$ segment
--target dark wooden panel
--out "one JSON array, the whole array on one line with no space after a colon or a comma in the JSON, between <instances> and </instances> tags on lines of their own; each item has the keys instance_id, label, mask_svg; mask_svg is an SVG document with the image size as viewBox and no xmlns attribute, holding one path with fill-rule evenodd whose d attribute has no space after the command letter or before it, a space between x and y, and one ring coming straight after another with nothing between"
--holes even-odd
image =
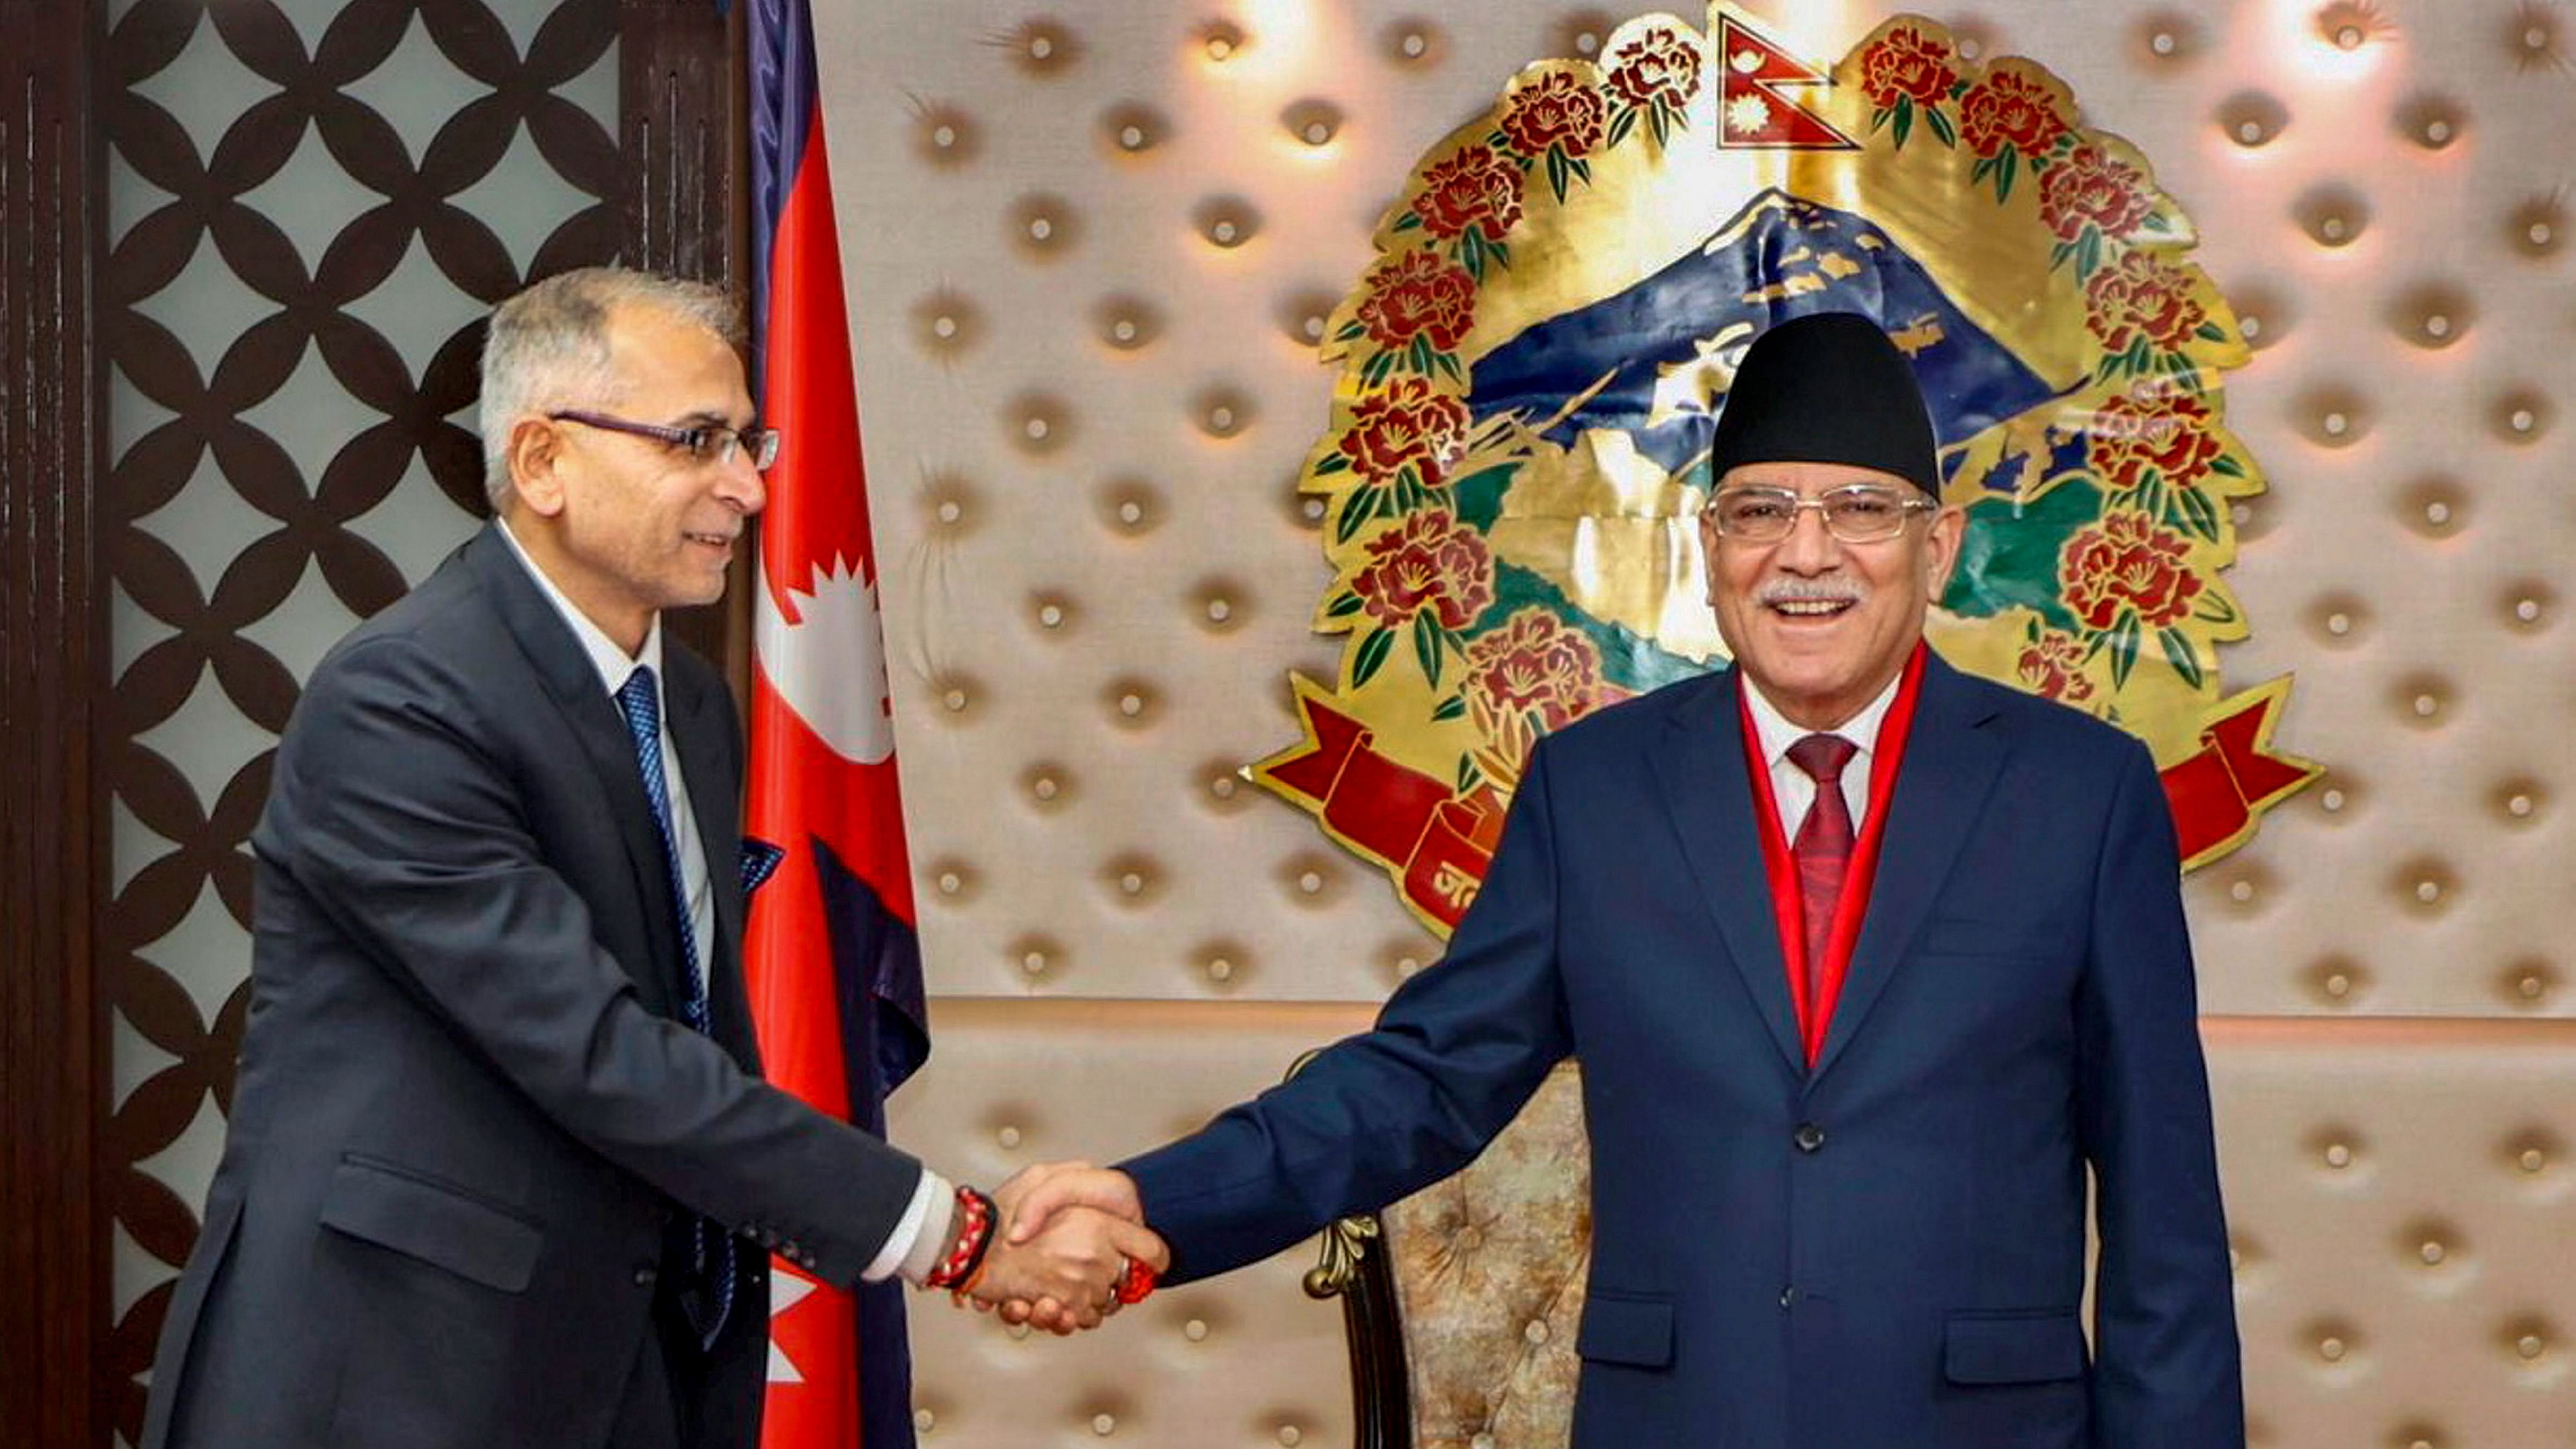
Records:
<instances>
[{"instance_id":1,"label":"dark wooden panel","mask_svg":"<svg viewBox=\"0 0 2576 1449\"><path fill-rule=\"evenodd\" d=\"M621 144L627 163L625 258L632 266L739 287L745 285L742 238L746 224L740 156L741 66L728 23L707 0L624 0L621 9Z\"/></svg>"},{"instance_id":2,"label":"dark wooden panel","mask_svg":"<svg viewBox=\"0 0 2576 1449\"><path fill-rule=\"evenodd\" d=\"M81 0L0 0L0 238L0 474L0 1154L0 1421L11 1444L81 1445L105 1442L92 1386L111 1301L103 1200L95 1191L97 1137L106 1087L103 1013L95 982L91 914L105 859L88 739L103 616L95 591L90 495L100 445L90 292L99 204L87 104L93 21Z\"/></svg>"},{"instance_id":3,"label":"dark wooden panel","mask_svg":"<svg viewBox=\"0 0 2576 1449\"><path fill-rule=\"evenodd\" d=\"M741 6L733 6L730 23L706 0L623 0L621 7L621 145L627 160L623 257L630 266L723 284L740 296L747 292L747 196ZM693 648L724 666L740 697L748 660L750 550L744 549L723 605L673 612L666 625Z\"/></svg>"}]
</instances>

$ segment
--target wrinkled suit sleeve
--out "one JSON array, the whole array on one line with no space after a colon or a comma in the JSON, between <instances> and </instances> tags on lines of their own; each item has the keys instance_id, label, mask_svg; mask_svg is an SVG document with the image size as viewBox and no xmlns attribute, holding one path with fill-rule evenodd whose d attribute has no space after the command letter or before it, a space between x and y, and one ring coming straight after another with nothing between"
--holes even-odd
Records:
<instances>
[{"instance_id":1,"label":"wrinkled suit sleeve","mask_svg":"<svg viewBox=\"0 0 2576 1449\"><path fill-rule=\"evenodd\" d=\"M595 943L590 905L542 855L511 777L549 762L496 757L474 712L477 693L433 652L398 634L366 642L317 671L276 762L275 810L259 846L371 960L432 1011L565 1132L691 1210L731 1226L758 1224L803 1244L825 1279L854 1282L896 1224L921 1173L914 1159L744 1073L717 1043L646 1008L625 969Z\"/></svg>"},{"instance_id":2,"label":"wrinkled suit sleeve","mask_svg":"<svg viewBox=\"0 0 2576 1449\"><path fill-rule=\"evenodd\" d=\"M2134 747L2115 793L2094 889L2091 959L2078 1003L2081 1060L2077 1123L2096 1176L2099 1239L2093 1405L2095 1449L2241 1449L2245 1442L2239 1347L2204 1057L2198 1031L2193 965L2179 889L2177 840L2162 788L2144 747Z\"/></svg>"},{"instance_id":3,"label":"wrinkled suit sleeve","mask_svg":"<svg viewBox=\"0 0 2576 1449\"><path fill-rule=\"evenodd\" d=\"M1572 1044L1566 1005L1557 972L1557 872L1545 761L1551 741L1542 740L1530 758L1483 885L1440 962L1410 978L1391 998L1372 1029L1326 1048L1286 1083L1224 1113L1196 1134L1120 1165L1138 1184L1148 1222L1174 1249L1170 1282L1206 1277L1281 1251L1339 1216L1380 1207L1455 1172L1506 1126Z\"/></svg>"}]
</instances>

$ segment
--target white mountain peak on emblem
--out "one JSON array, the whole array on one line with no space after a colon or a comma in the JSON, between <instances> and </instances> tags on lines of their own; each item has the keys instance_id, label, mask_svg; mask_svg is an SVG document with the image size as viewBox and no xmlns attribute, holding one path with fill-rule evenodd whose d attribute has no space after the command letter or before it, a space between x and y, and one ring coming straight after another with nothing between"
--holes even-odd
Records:
<instances>
[{"instance_id":1,"label":"white mountain peak on emblem","mask_svg":"<svg viewBox=\"0 0 2576 1449\"><path fill-rule=\"evenodd\" d=\"M792 622L782 611L771 589L754 588L756 654L760 669L782 701L836 754L859 764L878 764L894 752L889 683L874 582L837 555L814 570L808 590L786 588L786 605L796 616Z\"/></svg>"}]
</instances>

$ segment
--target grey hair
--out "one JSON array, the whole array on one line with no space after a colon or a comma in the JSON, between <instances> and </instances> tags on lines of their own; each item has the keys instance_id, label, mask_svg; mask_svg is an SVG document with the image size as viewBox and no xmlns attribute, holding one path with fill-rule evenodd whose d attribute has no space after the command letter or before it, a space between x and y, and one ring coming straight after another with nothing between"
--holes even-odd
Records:
<instances>
[{"instance_id":1,"label":"grey hair","mask_svg":"<svg viewBox=\"0 0 2576 1449\"><path fill-rule=\"evenodd\" d=\"M608 329L612 313L624 306L650 307L712 331L738 349L745 343L741 315L729 293L709 284L614 267L591 267L560 273L532 285L503 302L492 315L481 359L479 417L488 499L497 512L513 491L507 452L510 434L520 420L565 408L615 405L620 383L613 370Z\"/></svg>"}]
</instances>

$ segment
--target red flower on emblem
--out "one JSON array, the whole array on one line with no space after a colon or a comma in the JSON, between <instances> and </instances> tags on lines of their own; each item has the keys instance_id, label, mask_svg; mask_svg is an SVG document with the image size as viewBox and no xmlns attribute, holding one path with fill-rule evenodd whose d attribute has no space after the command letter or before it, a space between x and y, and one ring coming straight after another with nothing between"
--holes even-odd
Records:
<instances>
[{"instance_id":1,"label":"red flower on emblem","mask_svg":"<svg viewBox=\"0 0 2576 1449\"><path fill-rule=\"evenodd\" d=\"M2099 526L2080 530L2065 546L2059 575L2065 605L2091 628L2105 631L2115 625L2124 609L2133 609L2147 626L2161 628L2187 617L2205 584L2187 565L2188 546L2181 537L2137 513L2119 512L2108 515Z\"/></svg>"},{"instance_id":2,"label":"red flower on emblem","mask_svg":"<svg viewBox=\"0 0 2576 1449\"><path fill-rule=\"evenodd\" d=\"M1903 97L1920 104L1934 104L1946 98L1960 76L1951 63L1953 53L1949 46L1932 40L1908 24L1892 30L1868 48L1862 58L1862 86L1874 106L1882 110L1892 107Z\"/></svg>"},{"instance_id":3,"label":"red flower on emblem","mask_svg":"<svg viewBox=\"0 0 2576 1449\"><path fill-rule=\"evenodd\" d=\"M1601 143L1607 120L1607 105L1600 93L1567 71L1552 71L1513 90L1499 126L1513 148L1523 156L1538 157L1553 145L1571 159L1588 155Z\"/></svg>"},{"instance_id":4,"label":"red flower on emblem","mask_svg":"<svg viewBox=\"0 0 2576 1449\"><path fill-rule=\"evenodd\" d=\"M2023 647L2016 665L2018 679L2025 688L2042 697L2079 705L2091 699L2095 692L2094 683L2080 672L2084 659L2084 646L2073 636L2052 630L2043 632L2038 640Z\"/></svg>"},{"instance_id":5,"label":"red flower on emblem","mask_svg":"<svg viewBox=\"0 0 2576 1449\"><path fill-rule=\"evenodd\" d=\"M1525 608L1514 613L1502 627L1476 638L1468 646L1466 689L1474 705L1489 718L1508 718L1535 711L1551 731L1618 695L1602 680L1599 653L1591 640L1543 609Z\"/></svg>"},{"instance_id":6,"label":"red flower on emblem","mask_svg":"<svg viewBox=\"0 0 2576 1449\"><path fill-rule=\"evenodd\" d=\"M1422 192L1413 200L1412 209L1433 237L1452 238L1474 227L1481 229L1486 239L1500 242L1520 217L1524 173L1486 145L1471 145L1425 171Z\"/></svg>"},{"instance_id":7,"label":"red flower on emblem","mask_svg":"<svg viewBox=\"0 0 2576 1449\"><path fill-rule=\"evenodd\" d=\"M1469 409L1461 399L1435 390L1427 380L1405 376L1384 389L1363 395L1352 408L1352 424L1342 435L1338 448L1364 477L1381 481L1393 478L1405 465L1412 465L1425 486L1436 486L1463 445L1470 419Z\"/></svg>"},{"instance_id":8,"label":"red flower on emblem","mask_svg":"<svg viewBox=\"0 0 2576 1449\"><path fill-rule=\"evenodd\" d=\"M1374 269L1368 276L1369 295L1358 308L1358 318L1381 347L1402 347L1418 335L1427 337L1433 347L1442 352L1453 351L1471 326L1476 284L1469 272L1449 264L1430 251L1416 249Z\"/></svg>"},{"instance_id":9,"label":"red flower on emblem","mask_svg":"<svg viewBox=\"0 0 2576 1449\"><path fill-rule=\"evenodd\" d=\"M1686 104L1699 85L1703 59L1698 45L1670 29L1659 27L1620 47L1607 79L1610 87L1628 106L1640 108L1659 103L1676 108Z\"/></svg>"},{"instance_id":10,"label":"red flower on emblem","mask_svg":"<svg viewBox=\"0 0 2576 1449\"><path fill-rule=\"evenodd\" d=\"M2126 237L2153 209L2153 201L2146 191L2143 173L2107 156L2099 147L2079 146L2046 172L2041 183L2040 206L2043 220L2060 239L2073 241L2089 223L2111 238Z\"/></svg>"},{"instance_id":11,"label":"red flower on emblem","mask_svg":"<svg viewBox=\"0 0 2576 1449\"><path fill-rule=\"evenodd\" d=\"M2031 63L2017 60L1999 61L1982 80L1966 92L1961 101L1960 134L1977 156L1991 159L2007 145L2032 158L2047 154L2072 126L2066 110L2070 102L2062 87Z\"/></svg>"},{"instance_id":12,"label":"red flower on emblem","mask_svg":"<svg viewBox=\"0 0 2576 1449\"><path fill-rule=\"evenodd\" d=\"M1352 586L1370 615L1389 628L1407 623L1428 610L1440 627L1454 632L1464 628L1491 603L1493 593L1491 556L1481 534L1458 528L1448 512L1435 509L1417 513L1366 543L1370 561L1353 577Z\"/></svg>"},{"instance_id":13,"label":"red flower on emblem","mask_svg":"<svg viewBox=\"0 0 2576 1449\"><path fill-rule=\"evenodd\" d=\"M2147 402L2127 396L2114 397L2094 412L2088 427L2088 457L2092 468L2108 490L2125 491L2137 488L2149 468L2158 471L2167 485L2178 488L2196 485L2222 450L2220 442L2209 429L2210 410L2195 398L2179 395Z\"/></svg>"},{"instance_id":14,"label":"red flower on emblem","mask_svg":"<svg viewBox=\"0 0 2576 1449\"><path fill-rule=\"evenodd\" d=\"M2205 320L2204 308L2190 296L2190 276L2146 251L2131 251L2093 275L2087 284L2088 324L2110 353L2124 352L2138 336L2164 349L2179 349Z\"/></svg>"}]
</instances>

